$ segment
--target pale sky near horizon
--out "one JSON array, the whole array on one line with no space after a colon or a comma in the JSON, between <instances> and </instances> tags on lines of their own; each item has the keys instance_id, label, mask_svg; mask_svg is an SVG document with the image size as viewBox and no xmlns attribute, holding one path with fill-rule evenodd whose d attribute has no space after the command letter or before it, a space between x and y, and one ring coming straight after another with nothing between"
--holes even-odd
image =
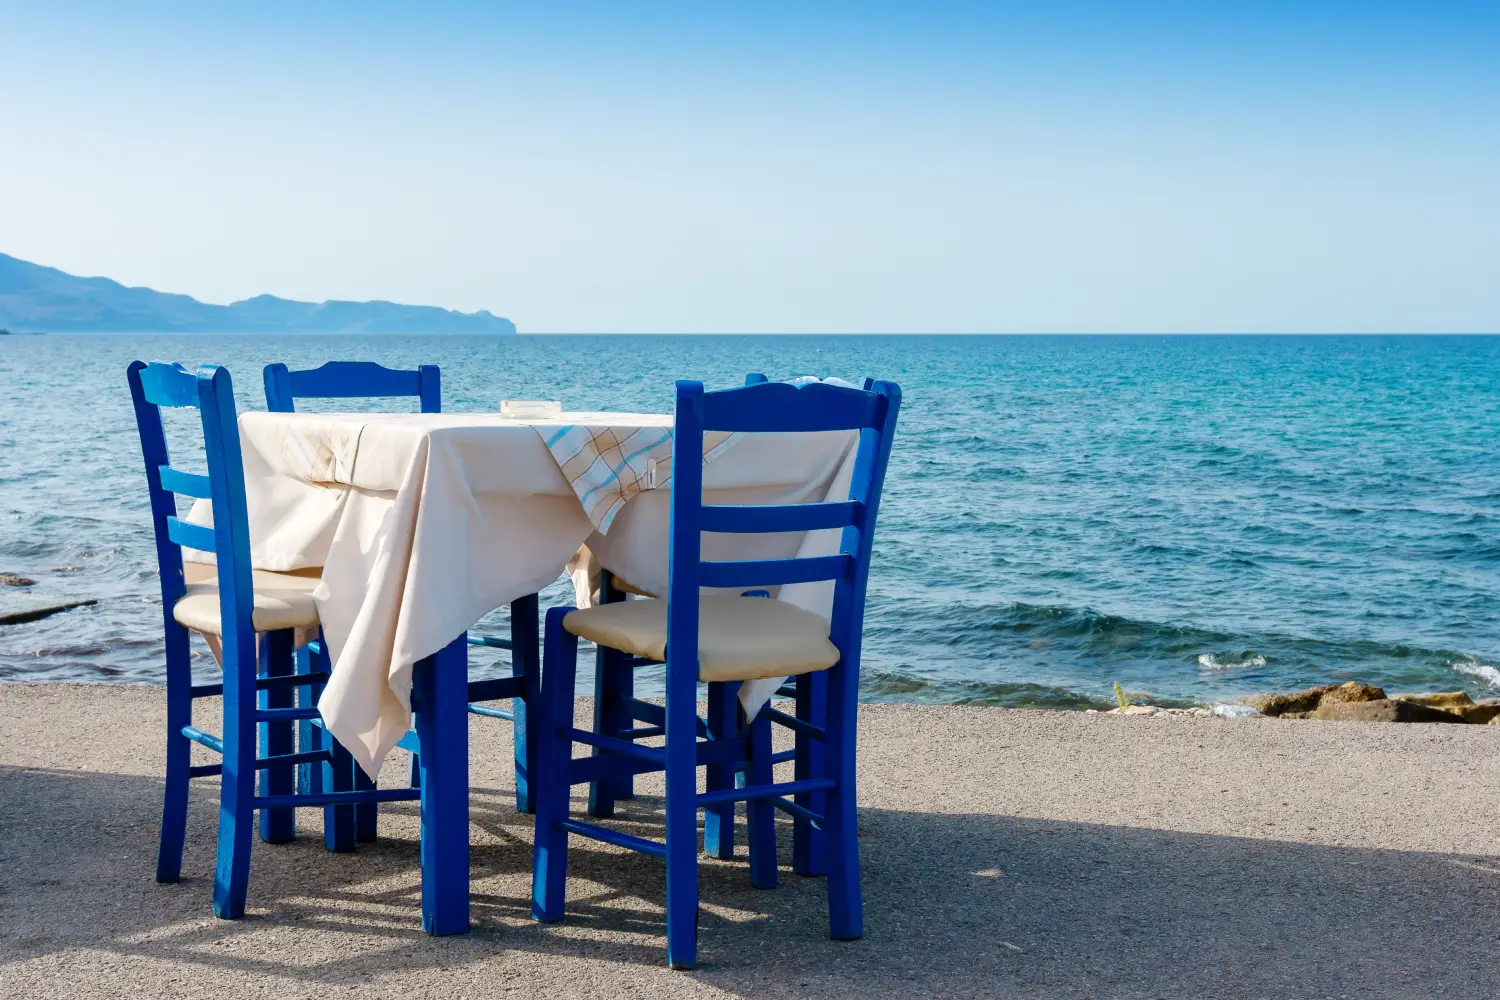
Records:
<instances>
[{"instance_id":1,"label":"pale sky near horizon","mask_svg":"<svg viewBox=\"0 0 1500 1000\"><path fill-rule=\"evenodd\" d=\"M296 299L383 299L505 314L527 332L1495 332L1500 324L1500 3L1286 3L822 4L263 4L244 10L185 4L0 3L0 253L220 303L265 292Z\"/></svg>"}]
</instances>

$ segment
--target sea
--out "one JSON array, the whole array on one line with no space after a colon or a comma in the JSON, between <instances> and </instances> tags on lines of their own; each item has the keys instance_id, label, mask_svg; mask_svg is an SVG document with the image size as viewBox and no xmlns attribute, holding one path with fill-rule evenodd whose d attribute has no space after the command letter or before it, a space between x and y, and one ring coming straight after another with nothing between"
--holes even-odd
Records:
<instances>
[{"instance_id":1,"label":"sea","mask_svg":"<svg viewBox=\"0 0 1500 1000\"><path fill-rule=\"evenodd\" d=\"M1465 689L1475 697L1500 696L1500 336L289 336L110 334L0 337L0 572L35 580L29 588L0 586L0 609L92 598L96 603L31 623L0 625L0 681L162 682L159 596L143 469L124 374L131 359L225 364L233 373L241 409L264 408L260 369L273 360L307 368L331 359L368 359L393 367L441 365L445 410L494 411L503 399L560 399L567 408L669 411L674 378L730 387L754 369L778 380L806 374L898 381L905 396L876 539L865 630L862 693L867 700L1071 708L1110 706L1115 686L1162 706L1213 705L1254 693L1359 679L1397 692ZM559 581L543 597L561 604L570 591ZM478 628L503 628L501 611ZM476 652L479 671L499 669Z\"/></svg>"}]
</instances>

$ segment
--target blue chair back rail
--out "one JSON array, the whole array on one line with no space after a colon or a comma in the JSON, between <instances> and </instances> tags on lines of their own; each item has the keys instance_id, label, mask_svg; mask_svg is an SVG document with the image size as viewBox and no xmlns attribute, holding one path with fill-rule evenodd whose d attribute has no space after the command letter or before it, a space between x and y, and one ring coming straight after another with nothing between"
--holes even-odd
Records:
<instances>
[{"instance_id":1,"label":"blue chair back rail","mask_svg":"<svg viewBox=\"0 0 1500 1000\"><path fill-rule=\"evenodd\" d=\"M351 806L358 803L417 797L407 790L343 792L301 797L293 793L293 773L298 764L327 761L329 750L296 753L291 727L298 719L316 717L316 709L292 707L295 688L324 681L327 675L299 676L293 672L292 630L269 631L257 641L244 479L231 380L227 369L205 366L194 375L176 364L134 362L126 369L146 471L161 582L167 675L167 774L157 872L158 881L175 882L180 878L190 778L214 775L220 778L220 818L213 907L218 917L235 918L243 914L248 884L252 822L259 810L263 840L280 841L294 836L292 809L299 806ZM174 612L187 593L182 547L214 553L223 680L220 684L192 685L188 631ZM162 407L197 409L202 424L207 474L184 471L170 464L161 415ZM215 736L193 724L193 700L222 695L222 735ZM210 501L214 522L212 528L179 519L174 493ZM193 742L222 755L222 764L191 767L190 749ZM262 774L259 795L254 783Z\"/></svg>"},{"instance_id":2,"label":"blue chair back rail","mask_svg":"<svg viewBox=\"0 0 1500 1000\"><path fill-rule=\"evenodd\" d=\"M866 390L817 383L801 386L752 379L742 388L706 393L698 382L678 382L674 448L690 456L707 431L758 433L856 432L859 438L848 499L795 505L724 506L703 503L701 462L675 463L672 485L669 572L665 634L666 708L628 698L633 717L666 734L664 749L572 727L571 718L577 637L564 625L567 609L551 609L547 615L543 704L549 716L538 761L543 790L538 803L532 915L545 922L563 917L568 836L576 833L666 858L667 865L667 932L669 965L688 969L696 962L696 812L747 802L752 883L766 888L776 883L774 808L825 831L831 937L850 940L863 934L854 807L855 722L863 615L873 536L900 403L900 389L894 383L871 380ZM831 580L833 597L827 638L836 652L821 689L822 706L799 681L799 713L792 717L768 708L730 737L711 707L709 720L697 717L696 695L700 674L700 587L749 589ZM665 770L667 835L663 844L568 818L568 785L615 774ZM835 554L782 559L710 561L702 559L701 532L763 533L832 529L841 532ZM821 747L821 755L771 753L770 726L773 717ZM747 771L744 787L710 780L704 793L696 792L698 766ZM797 767L792 781L775 782L773 764L791 759ZM609 752L573 761L574 740ZM575 629L586 630L589 612L580 612Z\"/></svg>"},{"instance_id":3,"label":"blue chair back rail","mask_svg":"<svg viewBox=\"0 0 1500 1000\"><path fill-rule=\"evenodd\" d=\"M468 645L510 651L513 677L471 683L469 712L513 722L517 809L522 812L533 812L531 788L528 781L530 748L535 738L529 738L525 720L527 699L539 695L540 648L537 594L530 594L510 603L510 638L468 634ZM317 368L292 371L283 363L268 364L262 372L268 411L294 412L296 398L350 399L365 398L419 397L421 413L441 413L441 369L436 365L421 365L415 370L394 370L366 361L329 361ZM373 840L377 832L377 806L372 803L354 810L353 840ZM320 641L299 652L298 672L330 672L325 643ZM335 746L335 769L349 769L354 788L366 789L375 787L367 775ZM414 730L402 744L411 751L410 784L420 786L421 763ZM319 775L319 769L308 765L299 772L299 786L308 791L317 790L328 777ZM301 730L304 743L319 740L315 723L309 722ZM511 708L493 707L482 702L510 699ZM313 704L320 692L315 686L303 698ZM337 841L341 846L347 839L341 819ZM330 780L342 780L337 773Z\"/></svg>"},{"instance_id":4,"label":"blue chair back rail","mask_svg":"<svg viewBox=\"0 0 1500 1000\"><path fill-rule=\"evenodd\" d=\"M275 363L266 366L263 375L268 409L273 412L294 412L296 398L364 398L419 397L421 413L435 413L441 410L441 377L439 366L423 365L414 371L392 370L372 362L352 361L330 361L315 369L290 371L285 364Z\"/></svg>"}]
</instances>

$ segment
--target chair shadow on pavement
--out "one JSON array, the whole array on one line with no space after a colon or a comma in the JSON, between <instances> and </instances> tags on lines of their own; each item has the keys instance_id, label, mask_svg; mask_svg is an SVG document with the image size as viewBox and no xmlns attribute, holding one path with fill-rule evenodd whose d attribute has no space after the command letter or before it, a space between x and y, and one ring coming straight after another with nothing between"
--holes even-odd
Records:
<instances>
[{"instance_id":1,"label":"chair shadow on pavement","mask_svg":"<svg viewBox=\"0 0 1500 1000\"><path fill-rule=\"evenodd\" d=\"M1500 929L1500 858L1373 850L989 815L863 810L861 840L867 935L858 943L827 940L823 882L790 873L790 826L782 825L782 886L771 892L751 888L742 850L736 861L702 861L701 969L688 975L701 986L745 997L1024 996L1488 996L1494 990ZM664 975L663 874L659 861L574 839L568 920L544 927L529 920L530 817L516 814L509 789L479 787L473 794L473 932L434 940L421 931L416 808L410 802L383 808L380 839L341 856L323 851L319 813L302 812L297 842L255 846L248 917L234 922L215 920L210 909L216 801L211 787L194 788L183 882L159 886L153 879L161 782L145 776L0 766L0 974L43 956L96 951L168 965L187 984L198 967L297 980L311 991L398 976L409 986L430 971L516 959L616 963L622 984L645 968ZM645 796L622 805L621 829L658 837L661 801Z\"/></svg>"}]
</instances>

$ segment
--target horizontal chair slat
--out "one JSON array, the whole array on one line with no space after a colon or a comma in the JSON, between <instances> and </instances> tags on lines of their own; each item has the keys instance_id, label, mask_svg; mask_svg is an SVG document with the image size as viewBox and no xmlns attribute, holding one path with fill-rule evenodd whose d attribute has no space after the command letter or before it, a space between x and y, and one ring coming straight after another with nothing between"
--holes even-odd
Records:
<instances>
[{"instance_id":1,"label":"horizontal chair slat","mask_svg":"<svg viewBox=\"0 0 1500 1000\"><path fill-rule=\"evenodd\" d=\"M665 765L665 751L660 748L646 746L581 729L573 728L571 732L573 741L596 747L602 750L634 757L661 766Z\"/></svg>"},{"instance_id":2,"label":"horizontal chair slat","mask_svg":"<svg viewBox=\"0 0 1500 1000\"><path fill-rule=\"evenodd\" d=\"M278 722L308 720L321 718L319 709L315 706L261 709L255 711L253 719L257 722Z\"/></svg>"},{"instance_id":3,"label":"horizontal chair slat","mask_svg":"<svg viewBox=\"0 0 1500 1000\"><path fill-rule=\"evenodd\" d=\"M513 650L513 644L511 640L506 638L476 635L470 632L467 637L467 643L472 646L480 646L508 650Z\"/></svg>"},{"instance_id":4,"label":"horizontal chair slat","mask_svg":"<svg viewBox=\"0 0 1500 1000\"><path fill-rule=\"evenodd\" d=\"M181 734L188 739L220 754L224 753L224 747L221 739L191 725L186 725L180 730Z\"/></svg>"},{"instance_id":5,"label":"horizontal chair slat","mask_svg":"<svg viewBox=\"0 0 1500 1000\"><path fill-rule=\"evenodd\" d=\"M699 585L706 587L740 588L758 585L780 585L830 580L844 577L853 569L854 558L846 553L838 555L785 559L734 561L704 561L699 564Z\"/></svg>"},{"instance_id":6,"label":"horizontal chair slat","mask_svg":"<svg viewBox=\"0 0 1500 1000\"><path fill-rule=\"evenodd\" d=\"M331 675L325 671L315 671L304 674L280 675L269 677L258 677L257 682L257 690L266 690L287 687L295 687L326 683ZM222 695L223 683L205 684L190 687L191 698L213 697Z\"/></svg>"},{"instance_id":7,"label":"horizontal chair slat","mask_svg":"<svg viewBox=\"0 0 1500 1000\"><path fill-rule=\"evenodd\" d=\"M170 492L202 499L209 499L212 495L209 477L201 474L188 473L166 465L158 466L159 478L162 488Z\"/></svg>"},{"instance_id":8,"label":"horizontal chair slat","mask_svg":"<svg viewBox=\"0 0 1500 1000\"><path fill-rule=\"evenodd\" d=\"M665 844L645 839L607 828L571 819L563 819L559 825L568 832L664 859L666 849Z\"/></svg>"},{"instance_id":9,"label":"horizontal chair slat","mask_svg":"<svg viewBox=\"0 0 1500 1000\"><path fill-rule=\"evenodd\" d=\"M628 711L632 721L645 722L653 726L665 727L665 707L629 696L617 697L617 703ZM706 721L699 716L697 723L697 735L704 738L708 735Z\"/></svg>"},{"instance_id":10,"label":"horizontal chair slat","mask_svg":"<svg viewBox=\"0 0 1500 1000\"><path fill-rule=\"evenodd\" d=\"M524 677L503 677L471 682L468 688L468 701L478 702L521 697L525 696Z\"/></svg>"},{"instance_id":11,"label":"horizontal chair slat","mask_svg":"<svg viewBox=\"0 0 1500 1000\"><path fill-rule=\"evenodd\" d=\"M418 800L422 790L409 788L390 788L369 790L317 793L294 793L256 797L252 800L254 809L302 808Z\"/></svg>"},{"instance_id":12,"label":"horizontal chair slat","mask_svg":"<svg viewBox=\"0 0 1500 1000\"><path fill-rule=\"evenodd\" d=\"M205 765L197 765L189 767L189 779L208 776L219 776L222 772L222 764L216 763Z\"/></svg>"},{"instance_id":13,"label":"horizontal chair slat","mask_svg":"<svg viewBox=\"0 0 1500 1000\"><path fill-rule=\"evenodd\" d=\"M701 508L700 529L704 531L731 533L759 533L804 531L847 527L856 524L862 506L857 500L783 505L706 505Z\"/></svg>"},{"instance_id":14,"label":"horizontal chair slat","mask_svg":"<svg viewBox=\"0 0 1500 1000\"><path fill-rule=\"evenodd\" d=\"M834 787L836 783L833 779L818 778L775 784L726 789L703 793L697 795L697 806L702 807L731 802L772 797L793 795L797 793L828 790Z\"/></svg>"},{"instance_id":15,"label":"horizontal chair slat","mask_svg":"<svg viewBox=\"0 0 1500 1000\"><path fill-rule=\"evenodd\" d=\"M283 765L294 765L330 761L332 757L331 751L326 749L279 755L257 759L255 766L257 770L264 770Z\"/></svg>"},{"instance_id":16,"label":"horizontal chair slat","mask_svg":"<svg viewBox=\"0 0 1500 1000\"><path fill-rule=\"evenodd\" d=\"M168 516L167 521L167 533L170 540L179 545L201 551L215 552L215 533L212 528L184 521L174 516Z\"/></svg>"},{"instance_id":17,"label":"horizontal chair slat","mask_svg":"<svg viewBox=\"0 0 1500 1000\"><path fill-rule=\"evenodd\" d=\"M880 395L819 382L799 387L786 383L760 383L739 388L704 394L701 398L703 425L705 430L749 432L807 432L864 429L878 426L884 414L885 400Z\"/></svg>"},{"instance_id":18,"label":"horizontal chair slat","mask_svg":"<svg viewBox=\"0 0 1500 1000\"><path fill-rule=\"evenodd\" d=\"M467 707L470 714L510 721L514 721L514 712L510 709L498 708L472 703Z\"/></svg>"},{"instance_id":19,"label":"horizontal chair slat","mask_svg":"<svg viewBox=\"0 0 1500 1000\"><path fill-rule=\"evenodd\" d=\"M826 732L824 728L815 725L807 721L766 706L760 711L772 722L800 733L804 733L814 739L821 741L826 741Z\"/></svg>"},{"instance_id":20,"label":"horizontal chair slat","mask_svg":"<svg viewBox=\"0 0 1500 1000\"><path fill-rule=\"evenodd\" d=\"M613 754L595 756L575 758L571 761L568 780L570 785L589 783L605 778L625 777L637 774L663 770L663 763L641 760Z\"/></svg>"},{"instance_id":21,"label":"horizontal chair slat","mask_svg":"<svg viewBox=\"0 0 1500 1000\"><path fill-rule=\"evenodd\" d=\"M781 810L794 817L806 820L816 829L820 830L824 829L825 817L790 800L780 797L776 797L771 799L771 804L776 808Z\"/></svg>"}]
</instances>

